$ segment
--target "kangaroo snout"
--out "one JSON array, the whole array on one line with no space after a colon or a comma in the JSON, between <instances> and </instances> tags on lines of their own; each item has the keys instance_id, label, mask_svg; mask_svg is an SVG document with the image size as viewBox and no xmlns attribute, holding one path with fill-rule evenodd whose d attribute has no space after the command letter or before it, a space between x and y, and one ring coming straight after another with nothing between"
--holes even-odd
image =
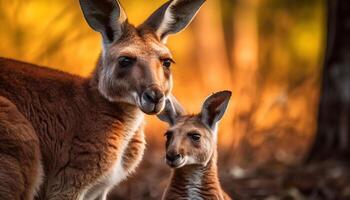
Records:
<instances>
[{"instance_id":1,"label":"kangaroo snout","mask_svg":"<svg viewBox=\"0 0 350 200\"><path fill-rule=\"evenodd\" d=\"M163 110L163 109L165 105L165 96L163 92L161 91L159 87L155 86L150 86L142 93L141 98L141 110L147 114L156 114Z\"/></svg>"},{"instance_id":2,"label":"kangaroo snout","mask_svg":"<svg viewBox=\"0 0 350 200\"><path fill-rule=\"evenodd\" d=\"M173 154L166 154L166 159L171 162L176 161L176 160L181 158L183 156L180 154L175 154L177 153Z\"/></svg>"},{"instance_id":3,"label":"kangaroo snout","mask_svg":"<svg viewBox=\"0 0 350 200\"><path fill-rule=\"evenodd\" d=\"M183 155L179 153L172 151L168 152L167 151L166 158L166 162L170 167L174 168L178 168L182 166L185 162Z\"/></svg>"}]
</instances>

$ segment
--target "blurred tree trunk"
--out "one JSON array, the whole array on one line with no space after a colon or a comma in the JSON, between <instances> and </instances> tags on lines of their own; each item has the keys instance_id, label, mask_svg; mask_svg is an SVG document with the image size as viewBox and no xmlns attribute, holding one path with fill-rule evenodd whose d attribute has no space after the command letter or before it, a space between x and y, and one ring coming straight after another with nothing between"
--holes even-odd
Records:
<instances>
[{"instance_id":1,"label":"blurred tree trunk","mask_svg":"<svg viewBox=\"0 0 350 200\"><path fill-rule=\"evenodd\" d=\"M200 78L201 89L199 91L200 96L205 96L215 91L226 90L232 90L232 73L229 61L229 56L226 50L226 43L223 24L221 18L222 15L221 2L217 0L213 1L207 1L196 17L195 23L193 25L194 41L196 45L195 53L198 69L198 78ZM231 124L232 118L228 111L220 126L220 130L232 130L232 126ZM223 146L229 146L231 141L233 140L231 132L219 136L219 143Z\"/></svg>"},{"instance_id":2,"label":"blurred tree trunk","mask_svg":"<svg viewBox=\"0 0 350 200\"><path fill-rule=\"evenodd\" d=\"M254 109L254 103L256 99L257 91L257 81L258 59L258 19L257 17L259 0L237 0L233 14L233 31L234 39L233 37L232 62L234 67L233 70L233 89L235 100L231 103L234 111L233 130L235 130L235 140L232 146L233 149L237 148L244 137L247 137L247 133L250 125L250 116Z\"/></svg>"},{"instance_id":3,"label":"blurred tree trunk","mask_svg":"<svg viewBox=\"0 0 350 200\"><path fill-rule=\"evenodd\" d=\"M330 159L349 160L350 146L350 60L350 0L328 0L328 31L326 53L325 57L322 81L323 81L320 99L317 130L315 141L308 156L308 161L323 160Z\"/></svg>"},{"instance_id":4,"label":"blurred tree trunk","mask_svg":"<svg viewBox=\"0 0 350 200\"><path fill-rule=\"evenodd\" d=\"M195 36L194 39L198 47L196 50L196 54L198 58L199 73L201 74L202 80L203 85L206 93L226 89L231 89L227 86L232 86L230 69L228 61L228 55L226 54L226 50L224 34L222 25L220 17L221 16L220 1L208 1L205 5L205 9L201 10L196 18L196 22L193 27Z\"/></svg>"}]
</instances>

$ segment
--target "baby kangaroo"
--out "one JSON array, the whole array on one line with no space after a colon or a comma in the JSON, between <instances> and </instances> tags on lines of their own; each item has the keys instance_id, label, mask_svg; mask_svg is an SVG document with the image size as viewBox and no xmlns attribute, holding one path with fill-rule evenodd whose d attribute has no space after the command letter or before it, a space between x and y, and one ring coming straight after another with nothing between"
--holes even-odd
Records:
<instances>
[{"instance_id":1,"label":"baby kangaroo","mask_svg":"<svg viewBox=\"0 0 350 200\"><path fill-rule=\"evenodd\" d=\"M231 95L231 91L221 91L210 96L206 99L199 114L191 115L185 114L181 106L175 99L167 100L165 109L158 117L167 123L171 126L165 134L166 138L166 161L169 166L174 168L170 182L163 195L163 200L198 200L207 199L224 200L231 199L222 189L218 178L217 165L217 127L219 122L226 110Z\"/></svg>"}]
</instances>

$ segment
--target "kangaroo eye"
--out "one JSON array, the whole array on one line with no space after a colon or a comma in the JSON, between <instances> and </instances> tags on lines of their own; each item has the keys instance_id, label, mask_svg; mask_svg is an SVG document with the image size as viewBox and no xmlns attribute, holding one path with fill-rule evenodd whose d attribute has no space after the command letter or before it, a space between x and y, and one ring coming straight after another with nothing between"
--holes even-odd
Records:
<instances>
[{"instance_id":1,"label":"kangaroo eye","mask_svg":"<svg viewBox=\"0 0 350 200\"><path fill-rule=\"evenodd\" d=\"M190 132L189 134L188 132L188 136L192 139L191 140L196 142L200 141L201 135L197 133L193 132Z\"/></svg>"},{"instance_id":2,"label":"kangaroo eye","mask_svg":"<svg viewBox=\"0 0 350 200\"><path fill-rule=\"evenodd\" d=\"M168 131L163 135L166 136L166 139L169 140L172 138L173 134L173 132L169 131Z\"/></svg>"},{"instance_id":3,"label":"kangaroo eye","mask_svg":"<svg viewBox=\"0 0 350 200\"><path fill-rule=\"evenodd\" d=\"M132 66L136 61L136 58L134 58L126 56L122 56L118 58L119 66L123 68Z\"/></svg>"},{"instance_id":4,"label":"kangaroo eye","mask_svg":"<svg viewBox=\"0 0 350 200\"><path fill-rule=\"evenodd\" d=\"M174 63L174 61L172 59L168 58L167 59L163 59L162 61L162 65L167 68L170 68L172 63Z\"/></svg>"}]
</instances>

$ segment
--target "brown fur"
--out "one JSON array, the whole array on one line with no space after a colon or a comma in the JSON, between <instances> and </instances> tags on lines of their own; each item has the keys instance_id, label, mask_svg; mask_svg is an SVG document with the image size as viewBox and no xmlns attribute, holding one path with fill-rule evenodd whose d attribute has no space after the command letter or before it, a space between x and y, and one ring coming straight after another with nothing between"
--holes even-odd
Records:
<instances>
[{"instance_id":1,"label":"brown fur","mask_svg":"<svg viewBox=\"0 0 350 200\"><path fill-rule=\"evenodd\" d=\"M123 160L122 165L128 174L134 171L142 157L145 146L142 123L135 125L136 118L144 116L137 106L123 100L118 101L117 96L125 97L128 90L119 89L120 94L111 96L115 102L111 102L102 96L98 88L100 76L101 64L100 60L94 73L91 78L83 78L58 71L8 59L0 58L0 96L4 96L17 105L18 109L32 125L39 140L45 177L39 193L39 199L77 199L93 183L97 181L109 171L120 155ZM138 52L139 60L144 62L142 71L134 81L143 81L147 83L155 79L143 78L149 69L155 69L159 67L156 61L147 61L147 56L157 59L154 55L159 52L147 46L147 41L152 40L156 45L156 39L149 38L151 33L142 38L136 34L136 30L131 30L135 35L126 37L122 41L131 40L135 47L145 48L147 54ZM119 43L114 46L109 59L118 56L120 50L127 46ZM129 76L125 76L113 81L125 82ZM161 83L154 82L162 86L170 84L166 81ZM158 70L153 77L157 77L163 70ZM170 93L170 88L163 86L166 93ZM125 151L119 148L126 145ZM159 78L155 80L166 80Z\"/></svg>"},{"instance_id":2,"label":"brown fur","mask_svg":"<svg viewBox=\"0 0 350 200\"><path fill-rule=\"evenodd\" d=\"M218 200L228 200L232 199L222 190L218 177L217 168L217 156L216 143L214 133L203 124L199 115L188 115L179 117L174 125L169 130L173 135L169 142L167 140L166 148L167 152L176 152L188 158L184 165L173 170L170 182L163 196L163 200L186 200L195 199ZM188 132L195 132L201 135L201 143L193 143L188 136ZM190 156L195 161L189 161Z\"/></svg>"},{"instance_id":3,"label":"brown fur","mask_svg":"<svg viewBox=\"0 0 350 200\"><path fill-rule=\"evenodd\" d=\"M164 110L158 116L161 120L167 122L170 126L169 130L165 133L166 139L166 160L168 165L174 169L171 178L170 182L163 195L163 200L188 200L192 199L201 200L228 200L232 199L222 190L218 177L217 168L217 127L227 108L232 93L226 90L214 93L207 98L204 102L200 113L195 115L186 115L180 103L172 95L167 101Z\"/></svg>"},{"instance_id":4,"label":"brown fur","mask_svg":"<svg viewBox=\"0 0 350 200\"><path fill-rule=\"evenodd\" d=\"M79 0L85 18L92 29L101 33L103 44L102 52L92 76L87 79L58 71L0 57L0 94L14 109L3 110L4 119L0 118L0 131L5 139L0 141L0 147L17 146L19 154L11 156L6 149L0 151L0 162L9 167L6 171L0 164L0 175L10 178L8 182L0 182L0 195L23 199L32 199L34 188L41 187L36 199L77 199L92 200L97 198L105 200L109 190L133 172L141 160L145 146L143 131L143 113L156 114L162 111L165 105L165 100L171 92L172 79L169 67L172 61L170 52L164 43L164 37L172 33L176 33L186 27L202 4L204 0L180 1L169 1L162 6L144 23L137 28L127 22L126 15L117 0ZM28 180L27 176L34 176L33 180L37 180L39 166L43 166L44 182ZM22 145L21 135L26 135L35 138ZM18 179L25 181L14 190L10 189ZM184 8L173 13L172 8L178 4ZM27 162L27 167L21 166L16 160ZM18 116L19 121L9 116ZM17 124L20 128L24 124L22 129L16 128ZM7 137L15 139L7 141ZM160 26L164 32L159 31Z\"/></svg>"},{"instance_id":5,"label":"brown fur","mask_svg":"<svg viewBox=\"0 0 350 200\"><path fill-rule=\"evenodd\" d=\"M125 138L128 130L133 126L136 115L141 114L137 107L122 103L111 103L105 100L94 87L89 84L89 80L48 69L42 68L12 60L0 59L0 94L8 98L17 105L19 110L32 124L39 139L45 177L39 196L43 199L75 199L79 195L78 191L82 190L97 179L111 167L112 163L120 153L119 147ZM124 155L133 156L128 158L128 163L134 162L129 170L133 171L140 159L144 148L144 140L137 139L143 135L141 128L135 133L128 133L135 136L131 141L135 140L139 141L133 147L129 147L130 152Z\"/></svg>"},{"instance_id":6,"label":"brown fur","mask_svg":"<svg viewBox=\"0 0 350 200\"><path fill-rule=\"evenodd\" d=\"M171 180L168 186L164 195L163 199L168 200L188 200L192 199L215 200L229 200L231 199L222 189L218 178L217 169L215 161L211 160L206 166L193 165L185 166L181 168L177 169L172 173ZM201 183L197 185L193 183L194 180L194 176L201 176ZM195 191L195 197L188 194L189 190Z\"/></svg>"},{"instance_id":7,"label":"brown fur","mask_svg":"<svg viewBox=\"0 0 350 200\"><path fill-rule=\"evenodd\" d=\"M135 136L131 139L123 157L123 166L125 169L129 169L131 173L132 171L136 169L136 167L141 159L142 159L143 153L145 149L145 143L146 143L144 134L143 133L143 129L141 128L139 128L135 134Z\"/></svg>"},{"instance_id":8,"label":"brown fur","mask_svg":"<svg viewBox=\"0 0 350 200\"><path fill-rule=\"evenodd\" d=\"M40 184L40 178L42 171L40 164L41 157L39 147L39 142L34 130L30 123L25 118L17 109L15 105L5 98L0 97L0 167L0 178L1 182L0 187L0 199L9 199L13 200L28 199L33 199L37 185Z\"/></svg>"}]
</instances>

